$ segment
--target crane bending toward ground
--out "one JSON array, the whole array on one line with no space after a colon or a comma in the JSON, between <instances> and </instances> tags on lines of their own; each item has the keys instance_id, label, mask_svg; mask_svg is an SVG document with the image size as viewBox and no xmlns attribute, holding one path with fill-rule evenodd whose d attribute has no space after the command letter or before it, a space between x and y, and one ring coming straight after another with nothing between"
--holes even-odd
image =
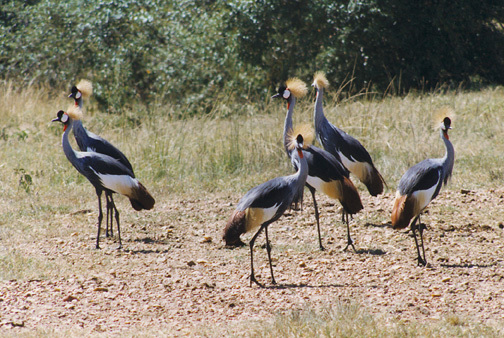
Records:
<instances>
[{"instance_id":1,"label":"crane bending toward ground","mask_svg":"<svg viewBox=\"0 0 504 338\"><path fill-rule=\"evenodd\" d=\"M73 124L74 137L78 146L81 151L91 151L107 155L118 160L131 171L134 177L134 172L131 164L125 155L117 148L105 139L87 130L83 125L81 120L76 120ZM87 80L80 80L79 83L71 88L71 92L68 98L73 98L76 106L78 106L82 111L83 105L83 99L88 98L91 96L93 88L91 82ZM110 225L110 236L113 236L113 224L115 204L113 199L113 195L110 191L105 191L106 203L106 237L109 237L109 223Z\"/></svg>"},{"instance_id":2,"label":"crane bending toward ground","mask_svg":"<svg viewBox=\"0 0 504 338\"><path fill-rule=\"evenodd\" d=\"M318 234L319 246L322 251L324 248L321 238L318 207L315 196L316 189L322 192L331 198L339 200L343 208L342 218L344 223L346 215L347 235L347 244L345 250L351 245L355 250L350 234L348 215L354 214L363 209L362 203L357 190L349 178L348 172L338 160L338 159L328 152L312 145L313 135L312 129L303 125L298 129L293 127L293 112L296 100L306 95L307 89L306 84L298 78L292 78L287 81L285 86L280 87L277 93L272 98L284 98L287 102L287 111L285 119L283 136L284 142L284 146L288 156L292 159L292 153L289 147L290 139L290 135L302 134L304 141L303 154L306 159L309 171L307 176L306 185L311 193L313 200Z\"/></svg>"},{"instance_id":3,"label":"crane bending toward ground","mask_svg":"<svg viewBox=\"0 0 504 338\"><path fill-rule=\"evenodd\" d=\"M452 144L449 139L448 130L451 129L451 118L445 117L440 127L440 133L446 149L445 154L443 158L427 159L420 162L407 170L400 180L391 216L393 229L402 229L406 227L410 224L410 220L414 217L410 225L416 245L418 264L425 266L427 263L425 256L425 251L423 241L423 232L424 228L420 221L420 215L430 202L438 195L443 184L447 184L449 178L451 177L454 163L454 149ZM416 235L416 230L419 231L423 257L422 257Z\"/></svg>"},{"instance_id":4,"label":"crane bending toward ground","mask_svg":"<svg viewBox=\"0 0 504 338\"><path fill-rule=\"evenodd\" d=\"M302 152L303 142L302 136L298 135L292 142L295 149L292 157L298 168L296 173L288 176L278 177L257 186L248 191L241 199L226 225L223 238L228 246L235 246L244 245L240 238L241 234L252 231L258 227L259 229L252 238L249 243L250 249L251 265L250 284L253 282L260 286L263 286L256 279L254 274L253 253L254 244L259 234L264 228L266 239L266 245L271 275L272 283L276 284L273 273L271 257L271 248L268 236L268 226L280 218L285 211L292 203L294 199L304 188L308 172L308 166Z\"/></svg>"},{"instance_id":5,"label":"crane bending toward ground","mask_svg":"<svg viewBox=\"0 0 504 338\"><path fill-rule=\"evenodd\" d=\"M144 209L149 210L153 208L155 201L144 186L135 178L131 170L129 169L116 159L106 155L94 152L79 152L72 149L69 140L69 134L73 127L74 121L79 120L83 114L77 105L69 108L67 112L59 111L56 118L51 122L61 122L64 126L64 131L62 139L63 150L67 158L77 170L88 179L95 188L98 199L99 210L98 221L98 230L96 242L96 248L99 249L99 240L103 215L101 204L101 195L103 191L114 193L119 193L128 197L133 208L138 211ZM119 212L114 204L115 218L118 226L119 248L122 247L120 232Z\"/></svg>"},{"instance_id":6,"label":"crane bending toward ground","mask_svg":"<svg viewBox=\"0 0 504 338\"><path fill-rule=\"evenodd\" d=\"M323 148L338 158L346 168L362 182L365 184L369 192L373 197L383 192L384 179L374 165L370 155L358 140L349 135L329 122L325 116L323 110L323 96L324 90L329 84L325 74L321 72L317 72L314 77L313 85L316 91L316 99L314 111L314 122L317 139L322 144Z\"/></svg>"}]
</instances>

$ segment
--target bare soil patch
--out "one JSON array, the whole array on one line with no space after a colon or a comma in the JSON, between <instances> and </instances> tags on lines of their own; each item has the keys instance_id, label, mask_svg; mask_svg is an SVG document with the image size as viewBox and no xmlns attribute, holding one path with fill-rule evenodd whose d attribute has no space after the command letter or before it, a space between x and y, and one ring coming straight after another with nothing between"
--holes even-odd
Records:
<instances>
[{"instance_id":1,"label":"bare soil patch","mask_svg":"<svg viewBox=\"0 0 504 338\"><path fill-rule=\"evenodd\" d=\"M214 195L193 199L174 198L156 205L155 217L147 213L134 224L126 215L134 212L122 207L123 250L115 250L117 243L110 239L102 239L102 250L94 250L95 210L56 218L63 226L74 227L75 223L84 224L83 230L63 238L50 238L15 249L29 256L70 268L62 276L28 280L0 281L0 332L17 332L45 329L116 333L153 328L167 328L175 335L189 332L199 326L216 329L251 320L269 319L275 314L306 307L321 308L341 301L361 304L370 312L389 320L419 321L434 320L453 315L469 320L494 325L504 323L504 229L504 190L478 190L474 191L442 191L421 220L426 224L425 239L428 267L417 267L413 238L405 231L397 231L388 227L394 194L390 193L374 198L361 190L365 210L352 219L351 230L358 252L341 252L345 245L345 228L341 221L338 203L318 194L325 251L319 251L311 198L307 193L303 211L290 211L270 227L270 239L273 247L274 271L278 284L272 286L263 236L259 237L255 251L256 276L266 287L250 286L248 278L250 270L249 248L226 249L221 239L223 226L241 196ZM243 238L247 244L251 234Z\"/></svg>"}]
</instances>

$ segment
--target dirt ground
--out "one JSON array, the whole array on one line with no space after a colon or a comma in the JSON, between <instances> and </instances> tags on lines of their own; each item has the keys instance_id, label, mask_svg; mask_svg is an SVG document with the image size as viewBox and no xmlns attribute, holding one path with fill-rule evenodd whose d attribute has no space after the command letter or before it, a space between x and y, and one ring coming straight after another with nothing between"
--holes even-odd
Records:
<instances>
[{"instance_id":1,"label":"dirt ground","mask_svg":"<svg viewBox=\"0 0 504 338\"><path fill-rule=\"evenodd\" d=\"M256 277L267 287L249 286L250 258L248 246L235 249L226 249L221 239L224 224L241 196L214 195L192 200L176 199L158 202L155 209L156 217L145 214L145 223L128 224L127 216L122 220L123 250L117 250L115 240L102 238L102 250L94 250L96 210L56 217L70 228L76 222L89 223L88 227L65 238L51 238L17 250L64 265L81 267L65 277L23 281L14 280L0 282L0 332L20 332L37 329L74 330L114 333L152 328L169 328L170 332L186 334L198 326L218 328L256 319L271 319L273 315L307 307L318 308L341 302L359 304L385 320L424 321L453 316L494 326L504 324L504 190L442 191L421 220L428 227L424 234L428 267L417 267L414 240L407 231L397 231L388 227L394 194L390 193L375 198L361 190L365 210L352 219L351 231L357 250L343 252L346 230L340 220L339 203L318 194L325 251L319 251L311 198L306 192L303 211L289 211L269 228L277 286L271 283L263 235L256 242L255 256ZM122 215L135 212L122 207ZM252 235L248 233L243 239L247 244Z\"/></svg>"}]
</instances>

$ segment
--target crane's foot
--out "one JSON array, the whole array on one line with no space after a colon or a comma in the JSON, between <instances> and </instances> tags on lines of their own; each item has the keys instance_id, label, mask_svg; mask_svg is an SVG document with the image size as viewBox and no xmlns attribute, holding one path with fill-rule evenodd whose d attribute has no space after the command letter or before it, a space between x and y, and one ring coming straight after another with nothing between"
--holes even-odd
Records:
<instances>
[{"instance_id":1,"label":"crane's foot","mask_svg":"<svg viewBox=\"0 0 504 338\"><path fill-rule=\"evenodd\" d=\"M319 246L320 251L325 251L325 247L321 244Z\"/></svg>"},{"instance_id":2,"label":"crane's foot","mask_svg":"<svg viewBox=\"0 0 504 338\"><path fill-rule=\"evenodd\" d=\"M352 244L354 243L348 243L344 249L343 250L343 251L347 251L347 250L350 245L353 249L356 254L357 252L357 251L354 245Z\"/></svg>"},{"instance_id":3,"label":"crane's foot","mask_svg":"<svg viewBox=\"0 0 504 338\"><path fill-rule=\"evenodd\" d=\"M254 275L251 275L250 278L250 286L252 286L252 282L253 282L257 285L262 288L264 288L264 285L257 281Z\"/></svg>"},{"instance_id":4,"label":"crane's foot","mask_svg":"<svg viewBox=\"0 0 504 338\"><path fill-rule=\"evenodd\" d=\"M427 264L426 259L425 261L422 257L418 256L417 260L418 262L418 266L423 266L424 268Z\"/></svg>"},{"instance_id":5,"label":"crane's foot","mask_svg":"<svg viewBox=\"0 0 504 338\"><path fill-rule=\"evenodd\" d=\"M356 254L357 252L357 251L353 243L353 241L350 237L347 242L347 244L345 248L344 247L343 251L347 251L348 247L351 246Z\"/></svg>"},{"instance_id":6,"label":"crane's foot","mask_svg":"<svg viewBox=\"0 0 504 338\"><path fill-rule=\"evenodd\" d=\"M275 281L274 277L272 277L272 284L275 285L277 284L276 279Z\"/></svg>"}]
</instances>

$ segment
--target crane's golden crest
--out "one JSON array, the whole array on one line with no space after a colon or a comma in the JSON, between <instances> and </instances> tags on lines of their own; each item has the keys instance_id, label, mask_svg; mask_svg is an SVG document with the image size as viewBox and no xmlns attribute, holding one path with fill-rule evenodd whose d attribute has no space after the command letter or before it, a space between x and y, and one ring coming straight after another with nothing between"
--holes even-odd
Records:
<instances>
[{"instance_id":1,"label":"crane's golden crest","mask_svg":"<svg viewBox=\"0 0 504 338\"><path fill-rule=\"evenodd\" d=\"M291 78L286 81L286 86L289 91L297 98L301 98L307 94L308 90L306 83L301 80L298 78Z\"/></svg>"},{"instance_id":2,"label":"crane's golden crest","mask_svg":"<svg viewBox=\"0 0 504 338\"><path fill-rule=\"evenodd\" d=\"M66 114L73 120L81 120L82 118L82 111L79 107L79 106L72 105L67 109Z\"/></svg>"},{"instance_id":3,"label":"crane's golden crest","mask_svg":"<svg viewBox=\"0 0 504 338\"><path fill-rule=\"evenodd\" d=\"M456 115L452 108L448 107L449 106L444 106L436 111L434 114L433 123L433 129L438 130L443 122L443 121L447 116L453 123L454 119L455 121Z\"/></svg>"},{"instance_id":4,"label":"crane's golden crest","mask_svg":"<svg viewBox=\"0 0 504 338\"><path fill-rule=\"evenodd\" d=\"M79 82L76 86L77 88L81 93L83 97L83 98L87 99L88 98L92 95L93 89L92 84L90 81L83 79L79 81Z\"/></svg>"},{"instance_id":5,"label":"crane's golden crest","mask_svg":"<svg viewBox=\"0 0 504 338\"><path fill-rule=\"evenodd\" d=\"M315 135L313 128L307 123L302 123L302 124L294 126L294 128L288 132L287 136L288 138L288 149L291 150L295 149L296 145L296 139L299 134L303 137L303 149L305 149L313 143Z\"/></svg>"},{"instance_id":6,"label":"crane's golden crest","mask_svg":"<svg viewBox=\"0 0 504 338\"><path fill-rule=\"evenodd\" d=\"M314 74L314 78L313 85L317 87L318 88L326 88L329 86L329 82L324 72L320 71L319 71Z\"/></svg>"}]
</instances>

